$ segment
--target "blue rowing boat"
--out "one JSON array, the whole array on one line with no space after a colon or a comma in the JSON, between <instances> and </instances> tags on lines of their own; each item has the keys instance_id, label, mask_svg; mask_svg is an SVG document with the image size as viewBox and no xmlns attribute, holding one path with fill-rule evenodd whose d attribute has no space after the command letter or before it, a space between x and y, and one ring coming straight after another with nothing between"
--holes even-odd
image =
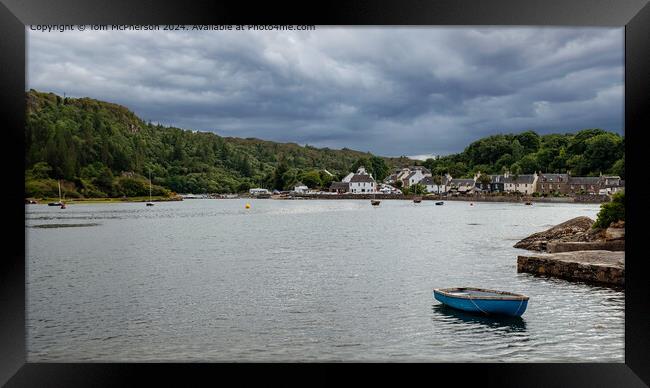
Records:
<instances>
[{"instance_id":1,"label":"blue rowing boat","mask_svg":"<svg viewBox=\"0 0 650 388\"><path fill-rule=\"evenodd\" d=\"M490 290L475 288L447 288L445 289L433 289L433 295L435 299L448 306L461 310L470 312L481 313L488 315L504 315L520 317L526 310L529 298L528 296L502 291Z\"/></svg>"}]
</instances>

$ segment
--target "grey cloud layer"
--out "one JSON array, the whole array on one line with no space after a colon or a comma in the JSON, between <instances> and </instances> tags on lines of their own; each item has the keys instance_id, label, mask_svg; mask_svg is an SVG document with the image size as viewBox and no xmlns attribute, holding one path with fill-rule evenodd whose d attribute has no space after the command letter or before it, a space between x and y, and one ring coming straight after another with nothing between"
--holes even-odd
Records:
<instances>
[{"instance_id":1,"label":"grey cloud layer","mask_svg":"<svg viewBox=\"0 0 650 388\"><path fill-rule=\"evenodd\" d=\"M192 129L210 130L226 136L251 137L337 148L345 147L387 155L445 154L462 150L469 142L489 134L533 129L539 132L563 132L595 127L623 132L623 29L593 28L323 28L307 32L164 32L160 31L80 32L28 32L28 87L73 96L86 96L126 105L146 120Z\"/></svg>"}]
</instances>

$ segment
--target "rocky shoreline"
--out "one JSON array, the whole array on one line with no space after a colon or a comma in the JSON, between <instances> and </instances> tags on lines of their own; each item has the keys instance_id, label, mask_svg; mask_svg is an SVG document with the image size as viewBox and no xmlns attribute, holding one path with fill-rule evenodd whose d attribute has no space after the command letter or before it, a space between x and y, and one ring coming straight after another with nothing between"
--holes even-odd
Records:
<instances>
[{"instance_id":1,"label":"rocky shoreline","mask_svg":"<svg viewBox=\"0 0 650 388\"><path fill-rule=\"evenodd\" d=\"M549 276L569 280L589 282L618 287L624 287L625 238L625 228L623 220L613 224L609 228L601 229L592 228L594 221L587 217L577 217L541 232L536 233L516 243L513 247L540 252L535 254L519 255L517 259L517 271L543 276Z\"/></svg>"}]
</instances>

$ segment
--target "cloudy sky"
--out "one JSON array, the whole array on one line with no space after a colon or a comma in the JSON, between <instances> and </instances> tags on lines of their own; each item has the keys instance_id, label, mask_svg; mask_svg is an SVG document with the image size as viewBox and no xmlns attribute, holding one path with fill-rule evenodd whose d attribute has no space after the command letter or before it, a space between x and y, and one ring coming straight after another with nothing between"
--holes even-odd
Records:
<instances>
[{"instance_id":1,"label":"cloudy sky","mask_svg":"<svg viewBox=\"0 0 650 388\"><path fill-rule=\"evenodd\" d=\"M223 136L251 137L331 148L350 148L388 156L446 154L460 151L472 141L491 134L517 132L532 129L540 133L567 132L596 127L624 133L624 30L620 28L438 28L367 28L319 27L314 31L215 31L193 32L136 31L78 31L52 32L28 31L28 88L75 97L89 97L125 105L145 120L188 129L211 131Z\"/></svg>"}]
</instances>

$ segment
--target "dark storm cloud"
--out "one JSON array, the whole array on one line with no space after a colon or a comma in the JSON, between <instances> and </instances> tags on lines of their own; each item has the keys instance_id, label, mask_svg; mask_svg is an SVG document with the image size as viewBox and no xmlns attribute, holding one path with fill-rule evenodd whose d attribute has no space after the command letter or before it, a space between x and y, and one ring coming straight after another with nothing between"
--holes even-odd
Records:
<instances>
[{"instance_id":1,"label":"dark storm cloud","mask_svg":"<svg viewBox=\"0 0 650 388\"><path fill-rule=\"evenodd\" d=\"M308 32L171 32L153 31L29 33L28 87L73 96L86 96L126 105L144 119L189 129L212 131L225 136L252 137L334 148L346 147L386 155L443 154L460 151L473 140L490 134L533 129L541 133L571 131L595 127L623 132L623 29L593 28L322 28Z\"/></svg>"}]
</instances>

